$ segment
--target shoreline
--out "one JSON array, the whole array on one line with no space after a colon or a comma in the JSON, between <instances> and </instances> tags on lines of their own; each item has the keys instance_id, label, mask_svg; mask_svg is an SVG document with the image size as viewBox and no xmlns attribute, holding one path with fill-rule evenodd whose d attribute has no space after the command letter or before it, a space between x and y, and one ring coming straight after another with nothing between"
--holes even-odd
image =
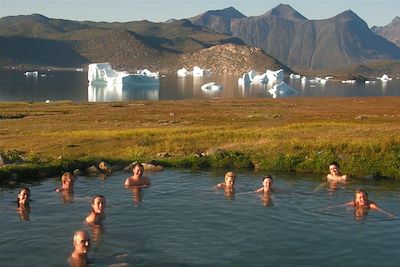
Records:
<instances>
[{"instance_id":1,"label":"shoreline","mask_svg":"<svg viewBox=\"0 0 400 267\"><path fill-rule=\"evenodd\" d=\"M60 172L73 170L77 165L92 165L105 161L112 165L138 161L155 163L167 167L208 169L213 168L233 169L244 168L273 171L326 174L329 161L339 161L343 172L353 177L400 178L400 110L396 108L400 97L351 97L347 98L296 98L274 99L221 99L166 101L138 101L114 103L89 103L55 102L50 103L0 102L0 122L2 126L0 143L2 160L6 163L20 163L0 168L0 183L29 180L45 176L57 176Z\"/></svg>"}]
</instances>

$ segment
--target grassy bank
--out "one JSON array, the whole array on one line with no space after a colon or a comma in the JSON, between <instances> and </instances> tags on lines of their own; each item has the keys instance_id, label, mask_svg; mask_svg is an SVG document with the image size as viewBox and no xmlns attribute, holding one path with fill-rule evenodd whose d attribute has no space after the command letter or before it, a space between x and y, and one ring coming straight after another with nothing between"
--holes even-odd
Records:
<instances>
[{"instance_id":1,"label":"grassy bank","mask_svg":"<svg viewBox=\"0 0 400 267\"><path fill-rule=\"evenodd\" d=\"M0 148L4 161L24 162L24 164L0 169L4 180L13 170L24 165L34 170L50 168L55 172L104 160L117 163L133 161L155 161L166 166L202 168L257 168L269 171L288 171L326 173L328 161L336 160L341 163L343 171L355 177L369 176L386 176L400 179L400 110L396 107L400 97L362 98L307 98L271 99L228 99L181 101L142 101L122 103L76 103L66 102L44 103L0 103ZM160 157L163 152L167 153L172 157Z\"/></svg>"}]
</instances>

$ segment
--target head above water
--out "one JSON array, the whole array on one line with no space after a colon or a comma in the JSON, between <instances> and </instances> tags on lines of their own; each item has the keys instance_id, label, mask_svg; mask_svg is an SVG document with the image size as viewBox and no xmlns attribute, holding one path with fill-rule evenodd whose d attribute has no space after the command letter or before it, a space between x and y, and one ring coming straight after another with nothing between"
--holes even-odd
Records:
<instances>
[{"instance_id":1,"label":"head above water","mask_svg":"<svg viewBox=\"0 0 400 267\"><path fill-rule=\"evenodd\" d=\"M17 196L17 200L18 206L23 205L29 205L31 192L29 188L27 187L22 187L19 191L18 195Z\"/></svg>"},{"instance_id":2,"label":"head above water","mask_svg":"<svg viewBox=\"0 0 400 267\"><path fill-rule=\"evenodd\" d=\"M236 176L237 175L233 172L227 172L225 175L224 181L225 179L225 184L229 186L233 186L235 182Z\"/></svg>"},{"instance_id":3,"label":"head above water","mask_svg":"<svg viewBox=\"0 0 400 267\"><path fill-rule=\"evenodd\" d=\"M139 175L143 174L144 170L144 167L142 163L138 162L139 163L136 163L133 165L132 172L134 175Z\"/></svg>"},{"instance_id":4,"label":"head above water","mask_svg":"<svg viewBox=\"0 0 400 267\"><path fill-rule=\"evenodd\" d=\"M92 204L92 211L99 214L103 213L105 209L106 205L106 200L104 196L102 195L95 195L92 199L91 206Z\"/></svg>"},{"instance_id":5,"label":"head above water","mask_svg":"<svg viewBox=\"0 0 400 267\"><path fill-rule=\"evenodd\" d=\"M86 231L82 230L79 230L75 232L73 237L74 253L75 253L81 256L87 255L88 251L89 253L90 245L90 237L88 233Z\"/></svg>"},{"instance_id":6,"label":"head above water","mask_svg":"<svg viewBox=\"0 0 400 267\"><path fill-rule=\"evenodd\" d=\"M356 206L364 206L368 205L368 193L363 189L357 189L355 192L355 199L354 201Z\"/></svg>"},{"instance_id":7,"label":"head above water","mask_svg":"<svg viewBox=\"0 0 400 267\"><path fill-rule=\"evenodd\" d=\"M61 179L62 185L64 189L72 189L73 185L74 185L75 177L71 172L66 172L62 175Z\"/></svg>"}]
</instances>

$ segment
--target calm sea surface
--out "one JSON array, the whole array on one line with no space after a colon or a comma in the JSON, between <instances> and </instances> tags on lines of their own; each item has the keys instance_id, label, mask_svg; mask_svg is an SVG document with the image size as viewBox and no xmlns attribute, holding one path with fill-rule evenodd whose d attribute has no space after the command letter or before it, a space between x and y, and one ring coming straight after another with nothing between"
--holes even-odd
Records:
<instances>
[{"instance_id":1,"label":"calm sea surface","mask_svg":"<svg viewBox=\"0 0 400 267\"><path fill-rule=\"evenodd\" d=\"M59 178L50 178L34 184L28 184L32 191L31 213L22 215L17 212L15 201L18 189L0 188L0 266L67 266L66 260L72 249L72 236L76 229L87 229L93 241L90 256L95 266L109 266L115 263L124 266L322 266L399 266L400 258L399 248L400 216L400 183L392 181L356 181L333 190L318 177L289 174L273 174L275 191L268 198L251 192L260 186L264 173L239 172L234 195L226 196L223 191L216 191L212 187L223 180L223 172L168 170L158 173L146 173L152 181L151 187L136 192L122 187L128 173L117 173L105 180L97 177L79 177L75 184L75 194L68 199L53 190L60 185ZM378 203L380 207L395 214L397 218L391 219L383 214L373 211L356 219L352 207L340 207L327 210L323 208L351 200L355 188L363 187L368 191L370 199ZM103 194L107 201L107 217L102 226L95 228L81 223L89 212L91 197L96 194Z\"/></svg>"},{"instance_id":2,"label":"calm sea surface","mask_svg":"<svg viewBox=\"0 0 400 267\"><path fill-rule=\"evenodd\" d=\"M197 78L190 77L182 78L172 74L161 77L159 85L143 85L119 87L114 86L97 87L88 85L87 72L69 72L61 71L39 72L39 77L25 77L23 71L11 70L0 70L0 101L29 101L40 102L48 100L52 101L67 100L82 102L112 102L119 101L142 100L204 99L217 97L228 98L237 98L250 97L271 98L275 97L269 91L273 85L267 84L252 84L244 86L238 85L236 76L217 76L213 75ZM358 83L352 84L345 84L329 81L325 84L309 82L301 83L301 79L286 79L287 84L297 91L297 95L282 96L287 97L305 96L336 97L365 96L400 96L400 80L394 76L392 81L384 82L378 80L373 84ZM222 90L202 90L200 85L213 81L223 86Z\"/></svg>"}]
</instances>

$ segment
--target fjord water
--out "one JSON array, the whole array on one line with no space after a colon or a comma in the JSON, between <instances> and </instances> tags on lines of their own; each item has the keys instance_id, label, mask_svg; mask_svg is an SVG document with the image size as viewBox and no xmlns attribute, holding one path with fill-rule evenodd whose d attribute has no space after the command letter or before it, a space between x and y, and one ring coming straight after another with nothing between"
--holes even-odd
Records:
<instances>
[{"instance_id":1,"label":"fjord water","mask_svg":"<svg viewBox=\"0 0 400 267\"><path fill-rule=\"evenodd\" d=\"M72 249L72 236L76 229L87 229L91 236L92 244L90 256L96 266L152 266L397 266L400 261L398 250L400 226L399 220L400 210L398 203L400 196L400 183L391 181L356 180L344 186L333 189L323 182L322 177L288 174L273 174L275 191L267 198L252 192L261 185L261 177L266 174L246 171L238 172L235 194L227 196L223 191L217 191L212 187L223 180L223 172L176 170L167 170L157 173L146 173L152 180L151 188L130 191L122 186L128 173L117 173L105 179L97 177L77 177L74 195L64 198L53 190L59 185L59 177L46 179L35 184L28 184L32 193L31 212L22 219L16 208L15 199L19 188L2 188L0 192L0 260L1 266L67 266L66 260ZM324 208L353 199L354 188L366 188L370 198L386 210L395 214L396 218L392 219L381 213L369 211L367 215L356 218L352 207ZM92 227L82 223L90 208L91 197L97 194L105 195L107 202L107 216L101 227Z\"/></svg>"},{"instance_id":2,"label":"fjord water","mask_svg":"<svg viewBox=\"0 0 400 267\"><path fill-rule=\"evenodd\" d=\"M48 71L40 72L39 77L25 77L24 72L15 70L0 70L0 101L31 101L35 102L68 100L80 102L110 102L136 100L163 100L186 99L205 99L218 97L227 98L259 97L264 98L275 97L267 91L273 86L269 84L252 84L244 86L238 85L236 76L220 76L214 75L197 78L189 77L182 78L172 74L160 77L160 85L141 85L120 87L110 86L97 87L88 85L87 72L71 71ZM373 84L356 83L352 84L344 84L336 82L328 82L324 84L309 82L301 83L300 79L286 79L287 83L299 93L291 97L302 96L311 97L315 96L322 97L380 96L400 96L400 80L393 76L393 81L383 82L378 80ZM202 90L200 85L213 81L223 86L223 90ZM46 77L41 77L42 73Z\"/></svg>"}]
</instances>

